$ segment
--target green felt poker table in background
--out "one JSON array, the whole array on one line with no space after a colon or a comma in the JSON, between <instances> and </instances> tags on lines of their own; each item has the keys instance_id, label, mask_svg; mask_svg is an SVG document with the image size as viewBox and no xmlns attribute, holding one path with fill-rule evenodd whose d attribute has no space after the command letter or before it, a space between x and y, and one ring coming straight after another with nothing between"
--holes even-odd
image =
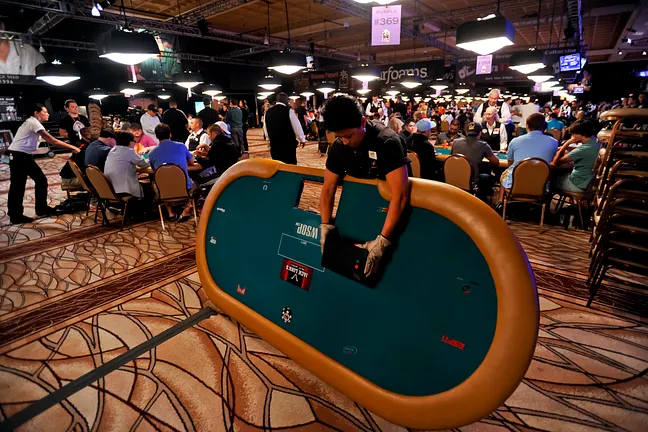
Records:
<instances>
[{"instance_id":1,"label":"green felt poker table in background","mask_svg":"<svg viewBox=\"0 0 648 432\"><path fill-rule=\"evenodd\" d=\"M291 358L378 415L403 426L421 428L452 428L475 421L495 410L518 385L531 361L538 329L537 292L526 256L505 223L487 206L471 196L442 183L411 179L411 206L403 232L396 242L378 285L370 288L322 267L319 240L320 215L300 205L305 184L322 181L323 170L286 165L273 161L256 159L237 163L218 180L208 197L201 217L197 247L199 274L210 300L220 309L261 336ZM385 182L345 179L334 223L342 235L361 243L374 239L381 230L389 203L389 189Z\"/></svg>"},{"instance_id":2,"label":"green felt poker table in background","mask_svg":"<svg viewBox=\"0 0 648 432\"><path fill-rule=\"evenodd\" d=\"M445 148L440 146L435 146L436 159L439 161L444 162L448 157L451 153L452 148L453 147L449 146ZM502 168L509 168L508 158L506 153L494 152L497 157L498 157L499 161L499 166ZM483 159L483 162L487 162L487 159Z\"/></svg>"}]
</instances>

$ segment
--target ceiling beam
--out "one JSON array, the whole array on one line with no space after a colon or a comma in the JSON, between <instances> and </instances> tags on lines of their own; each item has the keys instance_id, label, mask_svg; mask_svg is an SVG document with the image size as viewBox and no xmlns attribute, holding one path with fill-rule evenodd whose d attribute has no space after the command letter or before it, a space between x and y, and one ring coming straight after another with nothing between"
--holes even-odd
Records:
<instances>
[{"instance_id":1,"label":"ceiling beam","mask_svg":"<svg viewBox=\"0 0 648 432\"><path fill-rule=\"evenodd\" d=\"M207 1L202 5L179 14L175 14L176 18L180 18L182 22L191 25L196 24L199 20L213 17L224 13L228 13L238 8L259 2L259 0L215 0L211 1ZM164 11L174 11L173 7L168 8Z\"/></svg>"},{"instance_id":2,"label":"ceiling beam","mask_svg":"<svg viewBox=\"0 0 648 432\"><path fill-rule=\"evenodd\" d=\"M623 60L623 55L620 59L617 53L619 49L620 49L624 39L627 37L627 28L631 28L635 23L638 17L642 14L644 7L648 4L648 0L642 0L640 6L636 7L633 11L627 22L624 25L623 29L620 33L618 38L614 46L613 51L609 56L608 59L609 62Z\"/></svg>"},{"instance_id":3,"label":"ceiling beam","mask_svg":"<svg viewBox=\"0 0 648 432\"><path fill-rule=\"evenodd\" d=\"M49 11L42 17L35 22L28 30L29 33L35 36L42 35L65 19L65 15L55 12Z\"/></svg>"}]
</instances>

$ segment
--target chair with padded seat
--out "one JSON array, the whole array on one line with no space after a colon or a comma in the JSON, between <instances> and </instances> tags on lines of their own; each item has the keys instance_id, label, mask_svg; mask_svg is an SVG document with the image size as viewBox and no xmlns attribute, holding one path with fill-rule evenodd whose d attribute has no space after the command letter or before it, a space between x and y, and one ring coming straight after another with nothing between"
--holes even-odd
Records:
<instances>
[{"instance_id":1,"label":"chair with padded seat","mask_svg":"<svg viewBox=\"0 0 648 432\"><path fill-rule=\"evenodd\" d=\"M186 187L187 183L187 178L185 172L180 166L170 163L166 163L159 166L154 173L154 182L158 196L158 208L163 231L166 230L163 217L162 208L162 204L173 204L191 202L193 207L194 221L197 227L197 222L196 203L194 197L190 194Z\"/></svg>"},{"instance_id":2,"label":"chair with padded seat","mask_svg":"<svg viewBox=\"0 0 648 432\"><path fill-rule=\"evenodd\" d=\"M511 188L505 190L503 200L503 209L502 218L506 220L506 213L507 205L514 202L523 202L541 204L542 208L540 223L540 229L543 228L545 210L546 210L547 185L549 181L550 173L550 168L548 163L544 160L540 158L526 158L513 168Z\"/></svg>"},{"instance_id":3,"label":"chair with padded seat","mask_svg":"<svg viewBox=\"0 0 648 432\"><path fill-rule=\"evenodd\" d=\"M120 230L123 230L127 216L128 202L135 197L128 195L121 197L116 194L112 185L107 177L95 166L89 164L86 170L86 175L96 193L98 201L95 213L95 223L97 220L98 211L101 210L103 218L102 221L102 225L106 224L110 225L107 216L106 211L108 203L123 208L122 217L122 221Z\"/></svg>"},{"instance_id":4,"label":"chair with padded seat","mask_svg":"<svg viewBox=\"0 0 648 432\"><path fill-rule=\"evenodd\" d=\"M75 176L80 183L80 187L88 193L87 205L86 212L86 216L88 216L92 197L96 195L95 191L89 183L89 181L86 176L81 170L77 164L72 160L68 160L67 164L68 163Z\"/></svg>"},{"instance_id":5,"label":"chair with padded seat","mask_svg":"<svg viewBox=\"0 0 648 432\"><path fill-rule=\"evenodd\" d=\"M446 160L444 164L445 183L452 185L472 194L475 192L472 180L473 176L473 167L469 160L463 154L456 154L454 155L450 155Z\"/></svg>"},{"instance_id":6,"label":"chair with padded seat","mask_svg":"<svg viewBox=\"0 0 648 432\"><path fill-rule=\"evenodd\" d=\"M410 167L411 165L412 177L418 178L421 178L421 167L420 160L416 152L408 150L407 152L408 158L411 160Z\"/></svg>"},{"instance_id":7,"label":"chair with padded seat","mask_svg":"<svg viewBox=\"0 0 648 432\"><path fill-rule=\"evenodd\" d=\"M551 129L546 132L549 134L554 138L560 143L562 138L562 131L558 129Z\"/></svg>"}]
</instances>

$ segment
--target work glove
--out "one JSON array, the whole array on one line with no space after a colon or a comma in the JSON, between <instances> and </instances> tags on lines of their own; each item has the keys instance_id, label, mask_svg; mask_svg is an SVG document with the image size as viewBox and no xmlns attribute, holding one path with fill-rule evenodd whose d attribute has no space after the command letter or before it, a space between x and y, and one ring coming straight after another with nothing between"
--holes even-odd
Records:
<instances>
[{"instance_id":1,"label":"work glove","mask_svg":"<svg viewBox=\"0 0 648 432\"><path fill-rule=\"evenodd\" d=\"M368 277L378 272L380 262L385 252L390 245L391 247L391 242L386 238L380 234L375 240L367 242L360 247L369 251L364 271L365 276Z\"/></svg>"},{"instance_id":2,"label":"work glove","mask_svg":"<svg viewBox=\"0 0 648 432\"><path fill-rule=\"evenodd\" d=\"M326 238L329 234L331 232L337 228L334 225L330 224L322 224L324 223L320 224L320 238L321 250L322 254L324 251L324 247L326 239Z\"/></svg>"}]
</instances>

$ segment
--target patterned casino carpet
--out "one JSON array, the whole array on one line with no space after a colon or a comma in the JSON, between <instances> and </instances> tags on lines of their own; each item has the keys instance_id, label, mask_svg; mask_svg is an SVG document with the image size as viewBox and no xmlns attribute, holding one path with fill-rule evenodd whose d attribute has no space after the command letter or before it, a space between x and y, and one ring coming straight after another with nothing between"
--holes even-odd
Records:
<instances>
[{"instance_id":1,"label":"patterned casino carpet","mask_svg":"<svg viewBox=\"0 0 648 432\"><path fill-rule=\"evenodd\" d=\"M112 227L100 227L82 213L41 220L22 226L7 226L6 207L9 167L0 164L0 274L0 421L8 418L52 392L200 311L206 300L195 269L194 225L172 223L169 232L162 232L159 222L131 223L122 233ZM224 315L215 315L202 321L74 394L18 428L25 431L148 430L183 431L257 431L264 430L307 431L403 431L359 406ZM551 228L539 236L536 224L513 223L511 227L530 256L541 294L541 332L534 358L522 384L503 406L482 421L460 429L467 431L543 430L562 431L648 431L648 296L639 289L618 285L627 278L637 287L648 281L620 273L604 287L592 309L585 308L588 235L580 231ZM50 180L50 198L54 204L62 199L57 175L65 156L39 161ZM318 167L324 165L313 144L297 152L301 164ZM257 131L251 131L251 147L256 156L267 156L266 148ZM33 214L32 189L26 197L26 214ZM317 206L317 191L307 191L312 206Z\"/></svg>"}]
</instances>

